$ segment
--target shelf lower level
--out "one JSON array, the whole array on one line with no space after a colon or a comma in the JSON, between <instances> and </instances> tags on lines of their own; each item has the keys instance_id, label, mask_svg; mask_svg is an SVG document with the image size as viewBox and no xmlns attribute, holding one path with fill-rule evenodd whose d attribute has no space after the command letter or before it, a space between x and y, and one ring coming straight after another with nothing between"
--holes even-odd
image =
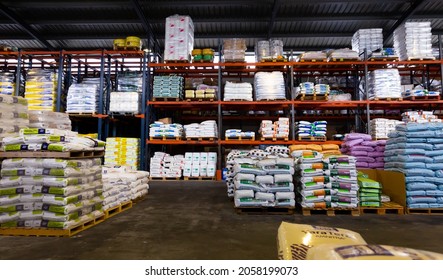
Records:
<instances>
[{"instance_id":1,"label":"shelf lower level","mask_svg":"<svg viewBox=\"0 0 443 280\"><path fill-rule=\"evenodd\" d=\"M331 140L323 141L309 141L287 140L289 141L279 140L274 141L272 140L263 140L265 141L257 140L220 140L208 141L204 140L200 141L196 140L177 140L173 139L169 140L158 140L152 139L154 140L147 140L146 143L152 145L197 145L202 146L219 145L217 144L229 146L236 145L254 145L252 146L261 145L282 145L305 144L303 145L312 144L316 144L320 145L325 144L332 144L341 145L342 141Z\"/></svg>"}]
</instances>

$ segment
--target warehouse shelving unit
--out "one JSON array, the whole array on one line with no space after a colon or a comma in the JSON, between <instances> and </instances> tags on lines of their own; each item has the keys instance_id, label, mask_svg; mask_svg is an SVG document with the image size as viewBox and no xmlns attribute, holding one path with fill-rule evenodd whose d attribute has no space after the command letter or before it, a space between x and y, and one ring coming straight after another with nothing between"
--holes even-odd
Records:
<instances>
[{"instance_id":1,"label":"warehouse shelving unit","mask_svg":"<svg viewBox=\"0 0 443 280\"><path fill-rule=\"evenodd\" d=\"M226 148L262 145L314 143L298 141L295 136L295 130L291 131L288 141L273 140L224 140L223 126L231 122L240 123L244 121L255 122L265 119L275 120L280 116L289 117L291 125L300 120L315 120L319 118L345 123L365 121L367 125L358 127L357 131L370 132L369 120L374 117L399 118L399 114L371 115L369 110L404 110L408 109L443 110L443 100L393 100L359 100L360 92L365 96L366 85L360 86L370 70L392 67L398 68L402 75L410 77L411 81L422 83L425 88L429 87L431 79L442 79L443 60L395 61L355 61L333 62L271 62L257 63L235 62L203 63L149 63L149 54L141 51L118 51L96 50L92 51L36 51L0 52L0 69L22 73L31 67L50 68L64 73L64 81L58 83L57 96L57 110L62 112L63 108L61 101L63 93L67 91L69 84L75 79L79 81L84 77L100 77L101 88L99 113L70 116L79 126L84 122L96 121L101 140L111 136L117 136L119 122L132 125L139 120L140 138L145 145L141 145L140 153L142 169L148 169L149 147L167 145L176 146L181 145L217 148L219 157L218 169L221 169L222 150ZM152 100L151 79L154 75L169 75L171 74L192 77L209 77L218 79L218 95L215 101L178 101ZM207 115L180 115L184 123L207 120L217 120L219 131L219 139L211 140L169 140L149 139L147 133L149 124L160 114L167 114L181 112L189 110L210 111ZM222 101L223 81L251 79L257 71L282 71L286 75L287 99L276 101ZM350 83L348 90L353 92L354 101L296 101L293 90L297 78L310 77L317 75L336 75L352 77L354 84ZM117 88L118 83L117 72L135 69L143 73L143 92L141 100L143 106L140 114L131 116L107 115L110 90ZM223 110L252 111L284 111L283 115L274 114L260 115L223 115ZM301 115L302 110L330 111L347 110L349 114L334 114L324 113L317 115ZM338 140L316 143L328 143L341 144ZM21 75L17 75L17 85L21 82ZM17 87L16 95L20 94Z\"/></svg>"}]
</instances>

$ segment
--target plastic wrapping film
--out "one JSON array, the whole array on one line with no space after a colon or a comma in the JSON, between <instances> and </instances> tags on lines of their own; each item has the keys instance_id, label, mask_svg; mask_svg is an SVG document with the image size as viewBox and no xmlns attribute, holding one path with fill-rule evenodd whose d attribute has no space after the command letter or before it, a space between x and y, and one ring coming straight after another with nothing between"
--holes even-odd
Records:
<instances>
[{"instance_id":1,"label":"plastic wrapping film","mask_svg":"<svg viewBox=\"0 0 443 280\"><path fill-rule=\"evenodd\" d=\"M406 22L399 26L394 32L394 48L397 54L401 60L415 59L428 58L435 58L433 54L432 47L432 41L431 22Z\"/></svg>"},{"instance_id":2,"label":"plastic wrapping film","mask_svg":"<svg viewBox=\"0 0 443 280\"><path fill-rule=\"evenodd\" d=\"M194 27L193 22L190 16L180 15L173 15L166 18L165 25L165 41L164 60L169 61L190 61L192 51L194 47Z\"/></svg>"}]
</instances>

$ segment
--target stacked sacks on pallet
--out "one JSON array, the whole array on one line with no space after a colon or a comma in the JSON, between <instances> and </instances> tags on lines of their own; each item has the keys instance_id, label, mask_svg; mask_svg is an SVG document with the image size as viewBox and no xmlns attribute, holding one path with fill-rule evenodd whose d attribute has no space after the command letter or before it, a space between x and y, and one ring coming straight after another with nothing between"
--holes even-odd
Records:
<instances>
[{"instance_id":1,"label":"stacked sacks on pallet","mask_svg":"<svg viewBox=\"0 0 443 280\"><path fill-rule=\"evenodd\" d=\"M147 195L149 188L149 172L143 171L137 171L131 170L125 167L103 167L103 210L107 210L119 206L128 202Z\"/></svg>"},{"instance_id":2,"label":"stacked sacks on pallet","mask_svg":"<svg viewBox=\"0 0 443 280\"><path fill-rule=\"evenodd\" d=\"M181 138L183 135L183 126L180 124L175 123L171 124L167 124L160 121L155 121L155 122L149 125L149 135L150 137L159 138L165 137L166 138Z\"/></svg>"},{"instance_id":3,"label":"stacked sacks on pallet","mask_svg":"<svg viewBox=\"0 0 443 280\"><path fill-rule=\"evenodd\" d=\"M322 137L326 138L327 128L327 121L317 121L310 123L312 122L304 121L300 121L296 123L295 128L297 136L302 137Z\"/></svg>"},{"instance_id":4,"label":"stacked sacks on pallet","mask_svg":"<svg viewBox=\"0 0 443 280\"><path fill-rule=\"evenodd\" d=\"M73 227L103 215L102 205L103 199L101 159L76 159L36 158L18 158L16 159L5 159L2 164L0 187L0 213L0 221L4 222L1 227L60 228L65 229Z\"/></svg>"},{"instance_id":5,"label":"stacked sacks on pallet","mask_svg":"<svg viewBox=\"0 0 443 280\"><path fill-rule=\"evenodd\" d=\"M390 138L387 142L385 153L385 169L388 170L401 172L405 174L407 203L408 208L443 208L443 158L443 123L439 122L430 122L428 123L410 123L401 125L397 125L395 132L388 133Z\"/></svg>"},{"instance_id":6,"label":"stacked sacks on pallet","mask_svg":"<svg viewBox=\"0 0 443 280\"><path fill-rule=\"evenodd\" d=\"M227 157L228 169L227 176L228 196L234 196L236 207L254 206L261 207L295 207L295 199L293 180L294 169L293 166L293 159L289 157L289 149L282 146L271 146L263 150L237 151L239 150L232 151Z\"/></svg>"},{"instance_id":7,"label":"stacked sacks on pallet","mask_svg":"<svg viewBox=\"0 0 443 280\"><path fill-rule=\"evenodd\" d=\"M25 97L28 101L28 110L37 110L54 111L55 109L57 90L58 74L51 70L33 68L28 71L26 79L25 90Z\"/></svg>"},{"instance_id":8,"label":"stacked sacks on pallet","mask_svg":"<svg viewBox=\"0 0 443 280\"><path fill-rule=\"evenodd\" d=\"M358 176L359 194L360 202L360 206L367 207L381 207L382 199L381 197L382 193L382 185L378 182L374 180L369 179L367 175L359 172Z\"/></svg>"},{"instance_id":9,"label":"stacked sacks on pallet","mask_svg":"<svg viewBox=\"0 0 443 280\"><path fill-rule=\"evenodd\" d=\"M15 74L10 72L1 72L0 75L0 94L11 95L15 92L15 77L14 79Z\"/></svg>"},{"instance_id":10,"label":"stacked sacks on pallet","mask_svg":"<svg viewBox=\"0 0 443 280\"><path fill-rule=\"evenodd\" d=\"M228 81L227 80L224 89L224 96L223 100L226 101L240 100L249 101L253 101L253 96L252 92L253 92L252 86L250 83L244 82L240 83L236 83Z\"/></svg>"},{"instance_id":11,"label":"stacked sacks on pallet","mask_svg":"<svg viewBox=\"0 0 443 280\"><path fill-rule=\"evenodd\" d=\"M5 137L2 141L5 151L53 151L57 152L78 151L92 150L96 148L103 149L105 145L105 142L87 137L79 137L77 132L73 132L68 130L32 128L25 128L20 129L19 136Z\"/></svg>"},{"instance_id":12,"label":"stacked sacks on pallet","mask_svg":"<svg viewBox=\"0 0 443 280\"><path fill-rule=\"evenodd\" d=\"M152 178L164 178L162 177L171 178L181 178L185 163L184 155L176 155L172 156L169 154L161 152L155 152L153 156L150 160L150 174Z\"/></svg>"},{"instance_id":13,"label":"stacked sacks on pallet","mask_svg":"<svg viewBox=\"0 0 443 280\"><path fill-rule=\"evenodd\" d=\"M47 129L45 128L53 129L68 130L72 130L72 124L68 114L64 113L47 111L29 111L29 128L40 128Z\"/></svg>"},{"instance_id":14,"label":"stacked sacks on pallet","mask_svg":"<svg viewBox=\"0 0 443 280\"><path fill-rule=\"evenodd\" d=\"M278 71L272 72L257 72L254 77L255 98L257 101L264 100L286 100L285 88L285 84L284 80L283 73Z\"/></svg>"},{"instance_id":15,"label":"stacked sacks on pallet","mask_svg":"<svg viewBox=\"0 0 443 280\"><path fill-rule=\"evenodd\" d=\"M289 119L287 118L280 117L277 121L273 122L270 120L263 120L260 125L259 132L262 138L288 138L289 136Z\"/></svg>"},{"instance_id":16,"label":"stacked sacks on pallet","mask_svg":"<svg viewBox=\"0 0 443 280\"><path fill-rule=\"evenodd\" d=\"M233 150L227 155L226 160L226 177L225 179L227 187L227 193L228 197L234 197L235 186L234 181L235 174L234 169L234 165L238 163L239 164L252 164L253 160L247 157L250 151L246 150Z\"/></svg>"},{"instance_id":17,"label":"stacked sacks on pallet","mask_svg":"<svg viewBox=\"0 0 443 280\"><path fill-rule=\"evenodd\" d=\"M322 154L315 151L301 150L297 150L290 153L296 160L296 172L298 180L296 183L298 192L300 194L299 201L300 205L304 208L358 208L358 193L357 174L354 157L346 156L331 156L323 158Z\"/></svg>"},{"instance_id":18,"label":"stacked sacks on pallet","mask_svg":"<svg viewBox=\"0 0 443 280\"><path fill-rule=\"evenodd\" d=\"M320 145L316 144L306 144L308 145L302 144L298 144L294 145L290 145L289 147L291 155L293 151L306 150L320 152L325 156L332 155L341 155L340 147L338 145L334 144L324 144Z\"/></svg>"},{"instance_id":19,"label":"stacked sacks on pallet","mask_svg":"<svg viewBox=\"0 0 443 280\"><path fill-rule=\"evenodd\" d=\"M20 129L29 126L29 117L28 113L27 100L22 97L17 97L9 95L0 94L0 148L2 148L1 140L5 137L18 136Z\"/></svg>"},{"instance_id":20,"label":"stacked sacks on pallet","mask_svg":"<svg viewBox=\"0 0 443 280\"><path fill-rule=\"evenodd\" d=\"M371 136L367 134L357 133L346 134L341 150L343 154L347 154L356 158L356 164L357 168L384 169L384 155L386 140L382 140L372 141Z\"/></svg>"},{"instance_id":21,"label":"stacked sacks on pallet","mask_svg":"<svg viewBox=\"0 0 443 280\"><path fill-rule=\"evenodd\" d=\"M135 170L139 169L139 160L140 138L131 138L111 137L106 138L106 148L104 160L105 165L113 166L116 165L128 166Z\"/></svg>"},{"instance_id":22,"label":"stacked sacks on pallet","mask_svg":"<svg viewBox=\"0 0 443 280\"><path fill-rule=\"evenodd\" d=\"M200 123L201 124L195 123L189 124L183 126L185 135L188 138L218 138L218 130L216 121L212 120L208 120Z\"/></svg>"}]
</instances>

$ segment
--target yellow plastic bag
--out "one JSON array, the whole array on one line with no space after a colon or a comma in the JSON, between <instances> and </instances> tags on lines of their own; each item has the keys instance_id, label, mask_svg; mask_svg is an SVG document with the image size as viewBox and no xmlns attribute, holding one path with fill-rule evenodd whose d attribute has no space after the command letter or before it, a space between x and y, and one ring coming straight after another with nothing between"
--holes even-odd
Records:
<instances>
[{"instance_id":1,"label":"yellow plastic bag","mask_svg":"<svg viewBox=\"0 0 443 280\"><path fill-rule=\"evenodd\" d=\"M308 253L313 247L324 244L345 245L366 244L366 242L359 233L345 229L319 226L304 224L295 224L284 222L282 222L278 230L278 249L279 259L286 260L302 260L306 259Z\"/></svg>"},{"instance_id":2,"label":"yellow plastic bag","mask_svg":"<svg viewBox=\"0 0 443 280\"><path fill-rule=\"evenodd\" d=\"M306 145L300 144L296 144L298 145L291 145L288 147L291 153L292 152L296 150L306 150Z\"/></svg>"},{"instance_id":3,"label":"yellow plastic bag","mask_svg":"<svg viewBox=\"0 0 443 280\"><path fill-rule=\"evenodd\" d=\"M318 152L322 152L322 147L320 145L314 144L308 144L307 146L306 144L306 149L309 150L317 151Z\"/></svg>"},{"instance_id":4,"label":"yellow plastic bag","mask_svg":"<svg viewBox=\"0 0 443 280\"><path fill-rule=\"evenodd\" d=\"M307 253L306 260L443 260L443 254L436 253L427 251L408 248L385 245L375 245L369 244L351 245L325 244L321 244L310 249Z\"/></svg>"},{"instance_id":5,"label":"yellow plastic bag","mask_svg":"<svg viewBox=\"0 0 443 280\"><path fill-rule=\"evenodd\" d=\"M322 146L323 151L332 150L338 150L340 149L338 145L334 144L324 144L320 145Z\"/></svg>"}]
</instances>

